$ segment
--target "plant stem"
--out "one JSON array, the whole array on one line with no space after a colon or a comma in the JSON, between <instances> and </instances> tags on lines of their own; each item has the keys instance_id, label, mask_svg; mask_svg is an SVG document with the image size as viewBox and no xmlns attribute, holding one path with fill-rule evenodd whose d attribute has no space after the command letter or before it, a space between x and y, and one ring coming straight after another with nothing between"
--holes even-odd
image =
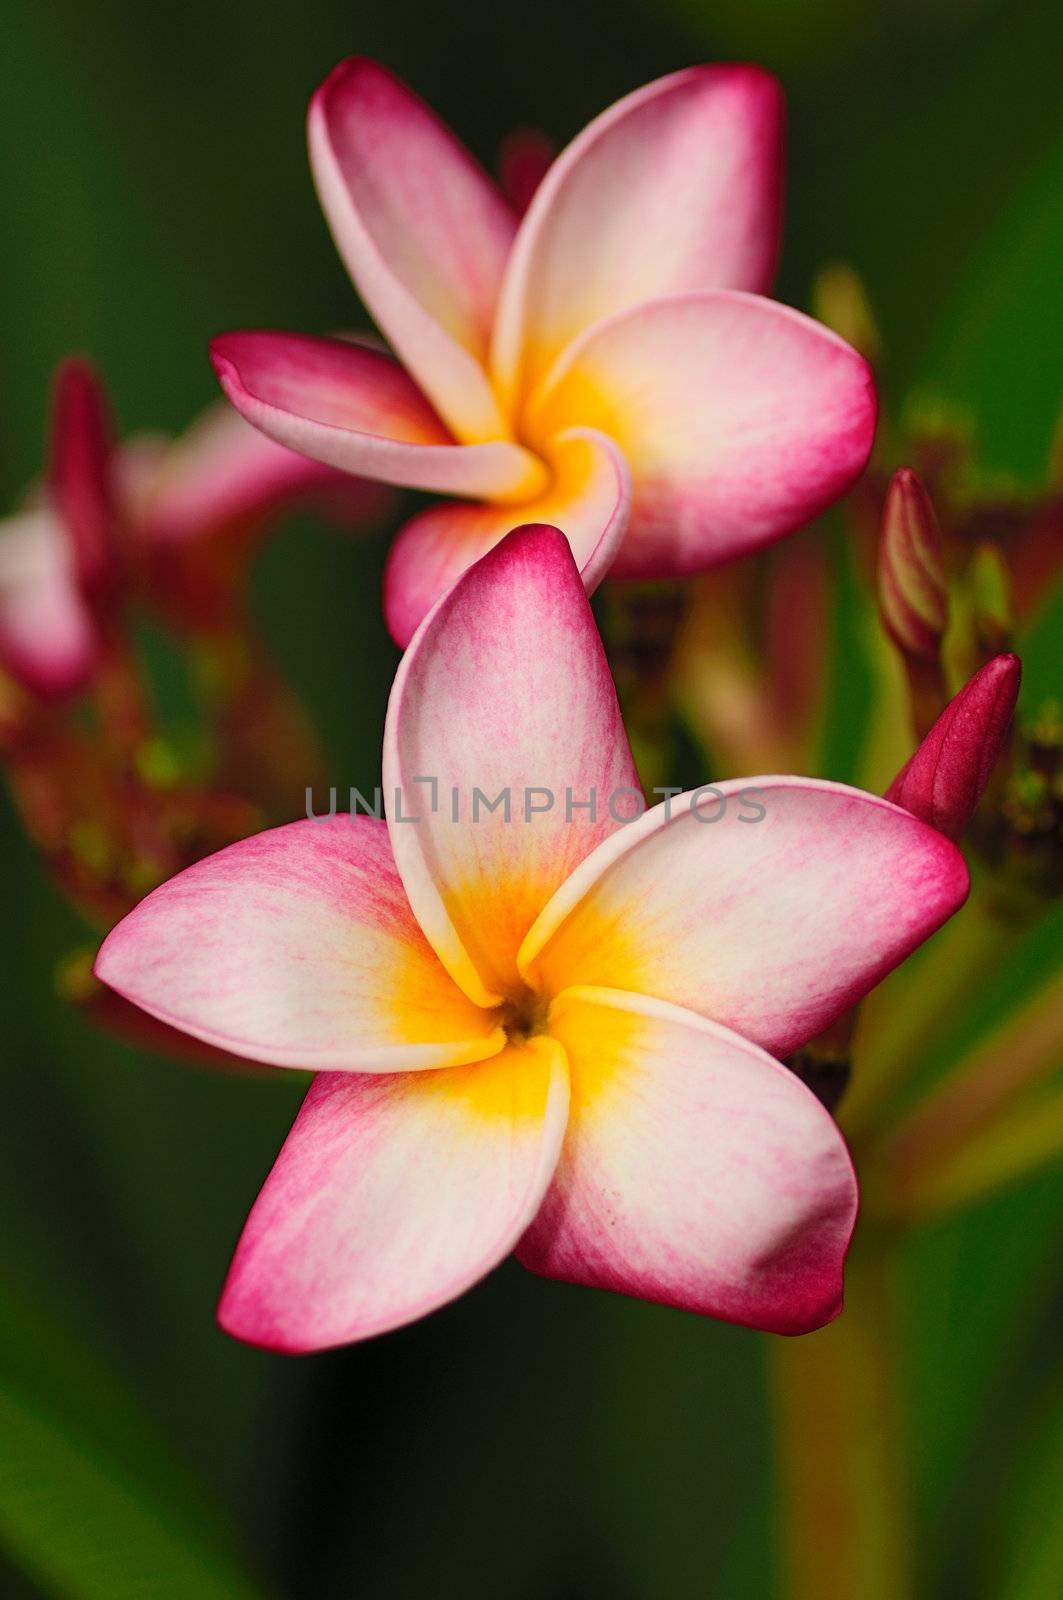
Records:
<instances>
[{"instance_id":1,"label":"plant stem","mask_svg":"<svg viewBox=\"0 0 1063 1600\"><path fill-rule=\"evenodd\" d=\"M848 1262L846 1308L834 1323L810 1336L772 1341L771 1363L780 1505L781 1594L788 1600L909 1600L915 1591L914 1548L910 1525L910 1486L892 1277L897 1262L891 1233L866 1227L858 1231Z\"/></svg>"}]
</instances>

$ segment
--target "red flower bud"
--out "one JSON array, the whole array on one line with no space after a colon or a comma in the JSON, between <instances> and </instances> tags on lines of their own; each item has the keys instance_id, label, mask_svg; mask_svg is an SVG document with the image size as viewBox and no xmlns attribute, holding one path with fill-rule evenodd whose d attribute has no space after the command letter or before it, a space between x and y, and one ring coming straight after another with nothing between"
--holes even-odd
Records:
<instances>
[{"instance_id":1,"label":"red flower bud","mask_svg":"<svg viewBox=\"0 0 1063 1600\"><path fill-rule=\"evenodd\" d=\"M1021 663L1015 654L1000 654L981 668L947 706L888 790L886 798L901 806L954 840L962 834L982 795L1002 747L1015 708L1021 676Z\"/></svg>"},{"instance_id":2,"label":"red flower bud","mask_svg":"<svg viewBox=\"0 0 1063 1600\"><path fill-rule=\"evenodd\" d=\"M79 585L88 599L95 600L110 592L116 579L115 512L111 466L113 445L110 419L103 389L93 368L82 359L70 358L58 368L53 394L50 469L49 475L52 497L70 541Z\"/></svg>"},{"instance_id":3,"label":"red flower bud","mask_svg":"<svg viewBox=\"0 0 1063 1600\"><path fill-rule=\"evenodd\" d=\"M937 658L947 621L947 591L940 532L934 508L920 478L908 467L894 474L887 496L883 518L878 570L879 602L883 624L905 657Z\"/></svg>"}]
</instances>

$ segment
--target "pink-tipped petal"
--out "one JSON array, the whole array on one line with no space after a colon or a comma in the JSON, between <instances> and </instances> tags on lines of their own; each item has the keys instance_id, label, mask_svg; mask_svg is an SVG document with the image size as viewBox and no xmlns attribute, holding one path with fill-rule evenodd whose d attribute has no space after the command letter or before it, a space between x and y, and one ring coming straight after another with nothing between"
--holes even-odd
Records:
<instances>
[{"instance_id":1,"label":"pink-tipped petal","mask_svg":"<svg viewBox=\"0 0 1063 1600\"><path fill-rule=\"evenodd\" d=\"M369 347L344 340L261 331L243 331L218 336L211 343L211 357L222 388L241 415L270 438L322 464L365 477L438 492L506 499L537 492L546 478L544 467L521 446L499 439L489 443L460 446L401 367L388 356Z\"/></svg>"},{"instance_id":2,"label":"pink-tipped petal","mask_svg":"<svg viewBox=\"0 0 1063 1600\"><path fill-rule=\"evenodd\" d=\"M572 985L605 986L653 996L697 1011L781 1057L813 1037L862 997L962 904L968 889L967 867L953 844L906 812L879 798L839 784L790 776L725 781L661 804L602 845L573 873L541 915L520 953L521 971L552 994Z\"/></svg>"},{"instance_id":3,"label":"pink-tipped petal","mask_svg":"<svg viewBox=\"0 0 1063 1600\"><path fill-rule=\"evenodd\" d=\"M73 357L58 367L53 396L49 472L50 496L69 539L77 581L83 592L92 597L110 589L117 579L117 557L112 469L112 431L108 405L100 380L90 363Z\"/></svg>"},{"instance_id":4,"label":"pink-tipped petal","mask_svg":"<svg viewBox=\"0 0 1063 1600\"><path fill-rule=\"evenodd\" d=\"M369 311L437 409L460 438L474 443L504 434L504 424L484 369L501 276L516 228L514 214L483 171L439 119L398 79L373 61L353 57L337 66L312 98L308 120L309 149L318 195L338 248Z\"/></svg>"},{"instance_id":5,"label":"pink-tipped petal","mask_svg":"<svg viewBox=\"0 0 1063 1600\"><path fill-rule=\"evenodd\" d=\"M142 541L155 546L181 545L276 513L299 500L350 483L348 476L278 444L250 424L226 401L219 401L208 408L159 460L139 520L138 531Z\"/></svg>"},{"instance_id":6,"label":"pink-tipped petal","mask_svg":"<svg viewBox=\"0 0 1063 1600\"><path fill-rule=\"evenodd\" d=\"M827 1323L841 1308L843 1263L857 1212L857 1185L845 1143L827 1111L794 1075L747 1040L689 1012L644 997L603 989L572 989L555 1001L549 1026L570 1059L571 1111L561 1160L539 1213L517 1249L522 1263L548 1277L604 1288L773 1332L798 1335Z\"/></svg>"},{"instance_id":7,"label":"pink-tipped petal","mask_svg":"<svg viewBox=\"0 0 1063 1600\"><path fill-rule=\"evenodd\" d=\"M681 576L762 547L818 515L847 489L864 468L873 440L876 412L874 385L866 361L838 337L802 314L763 297L724 291L677 296L644 304L594 327L566 350L529 404L525 428L532 443L566 425L594 426L616 439L632 470L633 500L629 531L613 567L616 576Z\"/></svg>"},{"instance_id":8,"label":"pink-tipped petal","mask_svg":"<svg viewBox=\"0 0 1063 1600\"><path fill-rule=\"evenodd\" d=\"M399 645L405 647L429 609L475 561L492 549L517 523L534 522L558 526L568 539L588 593L593 591L609 569L626 531L631 499L630 478L624 458L612 441L592 430L573 429L551 441L545 455L554 472L547 493L519 507L501 507L454 502L434 506L412 518L404 527L392 547L384 580L384 609L389 628Z\"/></svg>"},{"instance_id":9,"label":"pink-tipped petal","mask_svg":"<svg viewBox=\"0 0 1063 1600\"><path fill-rule=\"evenodd\" d=\"M982 667L950 702L891 785L885 798L904 808L950 838L958 840L977 807L1005 741L1017 701L1022 671L1020 659L1011 653L999 655Z\"/></svg>"},{"instance_id":10,"label":"pink-tipped petal","mask_svg":"<svg viewBox=\"0 0 1063 1600\"><path fill-rule=\"evenodd\" d=\"M503 392L528 391L568 342L597 321L660 295L716 288L766 291L773 277L780 234L783 102L778 82L755 66L727 65L690 68L650 84L626 97L593 121L559 157L543 180L517 235L504 278L493 349L495 367Z\"/></svg>"},{"instance_id":11,"label":"pink-tipped petal","mask_svg":"<svg viewBox=\"0 0 1063 1600\"><path fill-rule=\"evenodd\" d=\"M566 1121L568 1090L565 1055L553 1041L541 1037L473 1067L369 1078L323 1074L316 1079L241 1236L218 1312L225 1330L248 1342L291 1353L321 1349L378 1334L419 1318L461 1294L508 1254L534 1215L555 1167Z\"/></svg>"},{"instance_id":12,"label":"pink-tipped petal","mask_svg":"<svg viewBox=\"0 0 1063 1600\"><path fill-rule=\"evenodd\" d=\"M419 1070L479 1060L500 1050L505 1039L490 1015L471 1005L448 977L418 929L396 871L384 821L339 814L289 824L239 842L187 869L153 892L108 935L97 958L95 972L102 981L161 1021L234 1054L279 1066L331 1071L384 1072Z\"/></svg>"},{"instance_id":13,"label":"pink-tipped petal","mask_svg":"<svg viewBox=\"0 0 1063 1600\"><path fill-rule=\"evenodd\" d=\"M389 703L384 746L384 793L396 862L421 926L450 973L474 1000L484 1005L519 988L515 953L541 907L581 860L629 816L639 791L605 655L568 541L556 528L530 527L514 531L464 575L422 624L399 668Z\"/></svg>"},{"instance_id":14,"label":"pink-tipped petal","mask_svg":"<svg viewBox=\"0 0 1063 1600\"><path fill-rule=\"evenodd\" d=\"M78 692L90 678L96 659L96 636L90 613L75 581L72 556L60 522L49 508L27 511L0 524L0 663L21 685L40 698L53 701Z\"/></svg>"}]
</instances>

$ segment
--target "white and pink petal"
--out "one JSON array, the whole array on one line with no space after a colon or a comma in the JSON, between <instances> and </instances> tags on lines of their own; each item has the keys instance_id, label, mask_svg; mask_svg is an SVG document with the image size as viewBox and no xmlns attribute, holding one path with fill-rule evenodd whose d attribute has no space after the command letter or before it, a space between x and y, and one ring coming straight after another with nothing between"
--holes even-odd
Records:
<instances>
[{"instance_id":1,"label":"white and pink petal","mask_svg":"<svg viewBox=\"0 0 1063 1600\"><path fill-rule=\"evenodd\" d=\"M472 443L499 436L504 430L502 417L484 370L500 281L516 228L515 215L492 182L448 129L403 83L374 61L354 57L338 65L313 96L308 117L308 142L317 191L336 243L363 301L395 350L458 437Z\"/></svg>"},{"instance_id":2,"label":"white and pink petal","mask_svg":"<svg viewBox=\"0 0 1063 1600\"><path fill-rule=\"evenodd\" d=\"M473 445L459 445L419 389L391 357L368 346L344 340L264 331L243 331L220 335L211 342L211 356L222 388L241 416L271 439L321 464L366 477L442 493L502 499L520 498L539 491L547 478L544 467L525 448L501 438Z\"/></svg>"},{"instance_id":3,"label":"white and pink petal","mask_svg":"<svg viewBox=\"0 0 1063 1600\"><path fill-rule=\"evenodd\" d=\"M801 313L759 296L722 291L679 295L642 304L594 326L566 349L527 406L525 432L533 446L564 426L596 427L616 440L631 467L634 497L628 533L613 567L617 577L678 577L756 550L813 519L847 490L865 467L874 437L877 397L865 359L836 335Z\"/></svg>"},{"instance_id":4,"label":"white and pink petal","mask_svg":"<svg viewBox=\"0 0 1063 1600\"><path fill-rule=\"evenodd\" d=\"M515 507L451 502L433 506L414 517L402 529L391 549L384 581L384 609L390 632L404 648L433 604L452 587L459 577L520 523L541 523L558 527L568 538L587 593L593 592L613 562L627 528L631 496L630 478L624 457L612 441L592 430L572 429L549 441L543 455L553 471L548 488L542 495Z\"/></svg>"},{"instance_id":5,"label":"white and pink petal","mask_svg":"<svg viewBox=\"0 0 1063 1600\"><path fill-rule=\"evenodd\" d=\"M370 817L339 814L292 823L240 841L188 868L154 890L105 939L94 969L103 982L159 1020L218 1048L264 1063L319 1071L393 1072L427 1069L480 1060L501 1050L505 1038L491 1014L471 1004L446 974L419 929L396 871L385 823Z\"/></svg>"},{"instance_id":6,"label":"white and pink petal","mask_svg":"<svg viewBox=\"0 0 1063 1600\"><path fill-rule=\"evenodd\" d=\"M515 240L503 285L493 347L495 373L504 394L526 394L569 342L601 319L663 295L723 287L766 292L774 274L781 224L783 101L777 81L759 68L741 64L691 67L638 89L597 117L564 151L543 178Z\"/></svg>"},{"instance_id":7,"label":"white and pink petal","mask_svg":"<svg viewBox=\"0 0 1063 1600\"><path fill-rule=\"evenodd\" d=\"M843 1265L857 1210L857 1184L843 1138L826 1110L793 1074L747 1040L692 1013L635 995L604 989L571 989L558 997L549 1027L569 1057L572 1107L561 1158L540 1210L517 1250L523 1264L550 1277L616 1291L768 1331L796 1335L824 1325L841 1309Z\"/></svg>"},{"instance_id":8,"label":"white and pink petal","mask_svg":"<svg viewBox=\"0 0 1063 1600\"><path fill-rule=\"evenodd\" d=\"M459 579L419 628L399 668L389 702L383 759L384 789L396 862L418 920L449 972L475 1001L486 1005L521 989L516 967L517 950L541 907L584 857L619 827L640 801L637 780L603 649L569 543L557 529L534 526L515 530Z\"/></svg>"},{"instance_id":9,"label":"white and pink petal","mask_svg":"<svg viewBox=\"0 0 1063 1600\"><path fill-rule=\"evenodd\" d=\"M72 555L62 525L51 509L41 506L0 522L0 664L20 684L41 699L54 700L70 696L87 685L97 659L97 631L75 578Z\"/></svg>"},{"instance_id":10,"label":"white and pink petal","mask_svg":"<svg viewBox=\"0 0 1063 1600\"><path fill-rule=\"evenodd\" d=\"M953 843L897 806L864 792L822 780L765 777L726 781L662 803L605 842L579 866L542 913L520 952L520 967L530 982L554 995L570 985L604 986L644 994L689 1008L782 1057L809 1040L861 998L959 908L968 892L968 869Z\"/></svg>"},{"instance_id":11,"label":"white and pink petal","mask_svg":"<svg viewBox=\"0 0 1063 1600\"><path fill-rule=\"evenodd\" d=\"M318 1076L245 1226L223 1293L218 1320L236 1338L290 1354L321 1349L378 1334L417 1319L461 1294L507 1256L537 1211L556 1164L567 1117L568 1085L564 1053L554 1041L540 1037L474 1066L372 1077L326 1074Z\"/></svg>"}]
</instances>

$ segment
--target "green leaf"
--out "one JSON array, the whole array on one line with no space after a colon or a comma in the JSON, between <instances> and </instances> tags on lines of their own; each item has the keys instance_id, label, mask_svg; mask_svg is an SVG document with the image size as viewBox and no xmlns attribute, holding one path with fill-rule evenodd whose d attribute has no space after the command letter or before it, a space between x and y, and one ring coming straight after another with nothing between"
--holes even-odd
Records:
<instances>
[{"instance_id":1,"label":"green leaf","mask_svg":"<svg viewBox=\"0 0 1063 1600\"><path fill-rule=\"evenodd\" d=\"M185 1525L163 1504L154 1503L134 1481L54 1418L0 1378L0 1429L6 1445L0 1463L0 1540L14 1561L49 1590L74 1600L141 1600L164 1593L170 1600L252 1600L255 1593L235 1567L210 1548L197 1546Z\"/></svg>"}]
</instances>

